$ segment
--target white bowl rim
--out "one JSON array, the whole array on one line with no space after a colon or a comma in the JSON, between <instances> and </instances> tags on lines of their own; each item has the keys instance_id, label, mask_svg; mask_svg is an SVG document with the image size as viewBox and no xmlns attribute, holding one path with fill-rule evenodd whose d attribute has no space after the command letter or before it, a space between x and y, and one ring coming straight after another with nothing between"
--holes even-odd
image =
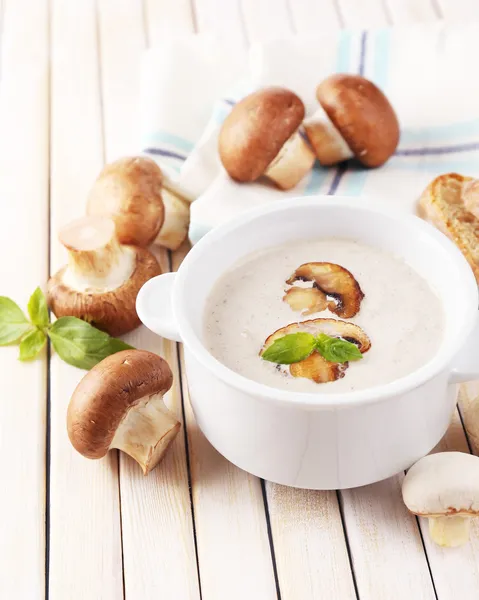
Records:
<instances>
[{"instance_id":1,"label":"white bowl rim","mask_svg":"<svg viewBox=\"0 0 479 600\"><path fill-rule=\"evenodd\" d=\"M420 386L449 368L453 360L473 330L477 319L479 298L477 284L471 268L460 251L447 237L425 221L414 215L401 212L363 197L359 198L344 196L320 196L295 197L277 201L246 211L234 219L213 229L194 245L179 268L174 282L172 299L173 311L181 338L186 347L205 368L228 385L252 396L279 404L291 407L303 407L311 409L332 409L371 404L393 396L401 395ZM242 376L224 365L208 352L190 324L182 309L184 296L183 292L190 271L205 249L213 244L218 244L233 231L246 225L251 221L268 213L286 211L300 207L317 206L319 205L340 207L371 212L394 218L400 223L411 226L431 237L448 251L454 261L463 281L469 304L463 315L463 328L458 331L454 342L443 355L439 353L417 370L392 382L356 391L324 394L320 392L299 392L284 390L268 386Z\"/></svg>"}]
</instances>

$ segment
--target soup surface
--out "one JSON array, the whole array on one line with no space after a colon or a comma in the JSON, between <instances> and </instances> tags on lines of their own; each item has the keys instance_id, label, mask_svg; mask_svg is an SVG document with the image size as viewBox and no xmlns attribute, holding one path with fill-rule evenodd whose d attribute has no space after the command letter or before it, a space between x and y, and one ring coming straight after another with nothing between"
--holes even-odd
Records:
<instances>
[{"instance_id":1,"label":"soup surface","mask_svg":"<svg viewBox=\"0 0 479 600\"><path fill-rule=\"evenodd\" d=\"M237 263L216 282L207 301L204 316L204 342L211 354L229 368L246 377L269 386L297 392L329 393L359 390L391 382L416 370L432 358L440 345L443 329L443 310L439 299L425 280L401 259L381 250L349 239L324 238L284 244L251 254ZM290 374L290 368L263 360L259 354L267 338L277 330L291 324L319 318L345 320L361 327L370 339L371 346L360 361L350 361L337 380L319 384L306 377L295 377ZM314 282L297 280L293 285L285 283L301 265L313 262L333 263L348 270L355 279L364 295L356 315L346 319L342 319L328 308L308 315L293 309L283 298L287 290L294 287L314 288ZM334 308L335 296L327 295L330 305ZM308 330L308 325L302 325L300 329Z\"/></svg>"}]
</instances>

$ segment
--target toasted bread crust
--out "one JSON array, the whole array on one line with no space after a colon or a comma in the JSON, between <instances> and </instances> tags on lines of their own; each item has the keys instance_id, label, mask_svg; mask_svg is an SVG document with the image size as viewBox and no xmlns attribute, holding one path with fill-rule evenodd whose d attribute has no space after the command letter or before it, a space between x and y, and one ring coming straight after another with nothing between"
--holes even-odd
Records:
<instances>
[{"instance_id":1,"label":"toasted bread crust","mask_svg":"<svg viewBox=\"0 0 479 600\"><path fill-rule=\"evenodd\" d=\"M479 220L465 207L463 195L465 184L473 180L473 178L454 173L449 173L440 176L433 180L425 190L419 200L420 215L428 220L455 243L468 261L479 284Z\"/></svg>"}]
</instances>

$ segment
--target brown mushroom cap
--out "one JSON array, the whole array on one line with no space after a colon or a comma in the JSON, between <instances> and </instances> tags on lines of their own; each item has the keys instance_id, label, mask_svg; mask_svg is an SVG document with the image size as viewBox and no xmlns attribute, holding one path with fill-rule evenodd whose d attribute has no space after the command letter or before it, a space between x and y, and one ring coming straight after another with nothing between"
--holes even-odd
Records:
<instances>
[{"instance_id":1,"label":"brown mushroom cap","mask_svg":"<svg viewBox=\"0 0 479 600\"><path fill-rule=\"evenodd\" d=\"M319 102L358 160L366 166L371 167L377 167L385 163L394 152L398 144L400 132L397 117L389 101L380 89L372 82L358 75L337 74L327 78L317 87L316 94Z\"/></svg>"},{"instance_id":2,"label":"brown mushroom cap","mask_svg":"<svg viewBox=\"0 0 479 600\"><path fill-rule=\"evenodd\" d=\"M71 398L67 413L67 427L70 440L77 451L88 458L100 458L106 455L118 427L130 409L134 407L142 398L154 394L165 394L170 388L174 378L167 362L158 355L142 350L129 349L117 353L106 358L91 369L78 384Z\"/></svg>"},{"instance_id":3,"label":"brown mushroom cap","mask_svg":"<svg viewBox=\"0 0 479 600\"><path fill-rule=\"evenodd\" d=\"M324 262L312 262L301 265L286 282L289 286L298 281L314 282L312 288L291 287L282 299L290 305L293 310L305 310L304 314L310 314L328 309L342 318L350 318L356 315L359 311L364 294L354 276L345 268L337 264ZM332 296L335 300L328 300L327 296Z\"/></svg>"},{"instance_id":4,"label":"brown mushroom cap","mask_svg":"<svg viewBox=\"0 0 479 600\"><path fill-rule=\"evenodd\" d=\"M165 213L161 192L163 177L159 166L151 159L144 157L126 157L105 166L95 182L90 192L87 204L87 215L108 215L114 219L118 238L122 244L130 244L143 247L150 245L155 239L164 221Z\"/></svg>"},{"instance_id":5,"label":"brown mushroom cap","mask_svg":"<svg viewBox=\"0 0 479 600\"><path fill-rule=\"evenodd\" d=\"M219 137L219 154L224 167L232 178L241 182L249 182L257 180L277 156L285 143L300 126L305 114L305 108L299 97L289 90L277 87L271 87L259 90L247 96L234 106L222 125Z\"/></svg>"},{"instance_id":6,"label":"brown mushroom cap","mask_svg":"<svg viewBox=\"0 0 479 600\"><path fill-rule=\"evenodd\" d=\"M361 353L367 352L371 348L371 343L365 332L358 326L349 322L332 319L325 319L320 318L291 324L277 330L267 338L260 352L260 356L278 339L290 334L305 332L315 335L323 333L329 336L343 339L357 345ZM348 367L348 363L334 363L327 360L317 352L314 352L304 360L289 365L290 374L295 377L304 377L319 383L325 383L337 380L343 377Z\"/></svg>"},{"instance_id":7,"label":"brown mushroom cap","mask_svg":"<svg viewBox=\"0 0 479 600\"><path fill-rule=\"evenodd\" d=\"M153 254L146 249L134 247L128 247L136 254L136 266L128 280L119 287L110 291L78 291L66 285L63 279L68 266L64 267L51 277L47 285L48 304L57 318L64 316L74 316L86 321L113 336L118 336L137 328L141 323L136 311L136 298L140 289L145 282L161 273L161 268Z\"/></svg>"}]
</instances>

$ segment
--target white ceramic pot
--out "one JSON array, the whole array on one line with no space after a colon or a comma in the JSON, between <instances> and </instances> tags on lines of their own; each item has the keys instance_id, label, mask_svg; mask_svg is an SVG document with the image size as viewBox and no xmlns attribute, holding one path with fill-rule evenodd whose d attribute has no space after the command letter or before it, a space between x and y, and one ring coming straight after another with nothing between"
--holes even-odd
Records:
<instances>
[{"instance_id":1,"label":"white ceramic pot","mask_svg":"<svg viewBox=\"0 0 479 600\"><path fill-rule=\"evenodd\" d=\"M215 448L234 464L262 478L286 485L315 489L335 489L354 487L378 481L405 469L433 448L447 429L455 406L456 383L479 377L478 335L472 336L478 316L478 291L472 272L459 250L442 234L417 217L399 215L382 206L347 198L311 197L277 202L249 212L206 235L189 253L177 273L161 275L147 282L140 292L137 302L138 314L145 325L161 336L184 343L187 375L192 405L199 426ZM242 257L260 249L290 241L329 236L350 237L402 256L436 291L442 300L446 315L443 341L436 355L416 371L391 383L360 391L334 394L296 393L271 388L240 376L217 361L202 344L204 303L216 279Z\"/></svg>"}]
</instances>

